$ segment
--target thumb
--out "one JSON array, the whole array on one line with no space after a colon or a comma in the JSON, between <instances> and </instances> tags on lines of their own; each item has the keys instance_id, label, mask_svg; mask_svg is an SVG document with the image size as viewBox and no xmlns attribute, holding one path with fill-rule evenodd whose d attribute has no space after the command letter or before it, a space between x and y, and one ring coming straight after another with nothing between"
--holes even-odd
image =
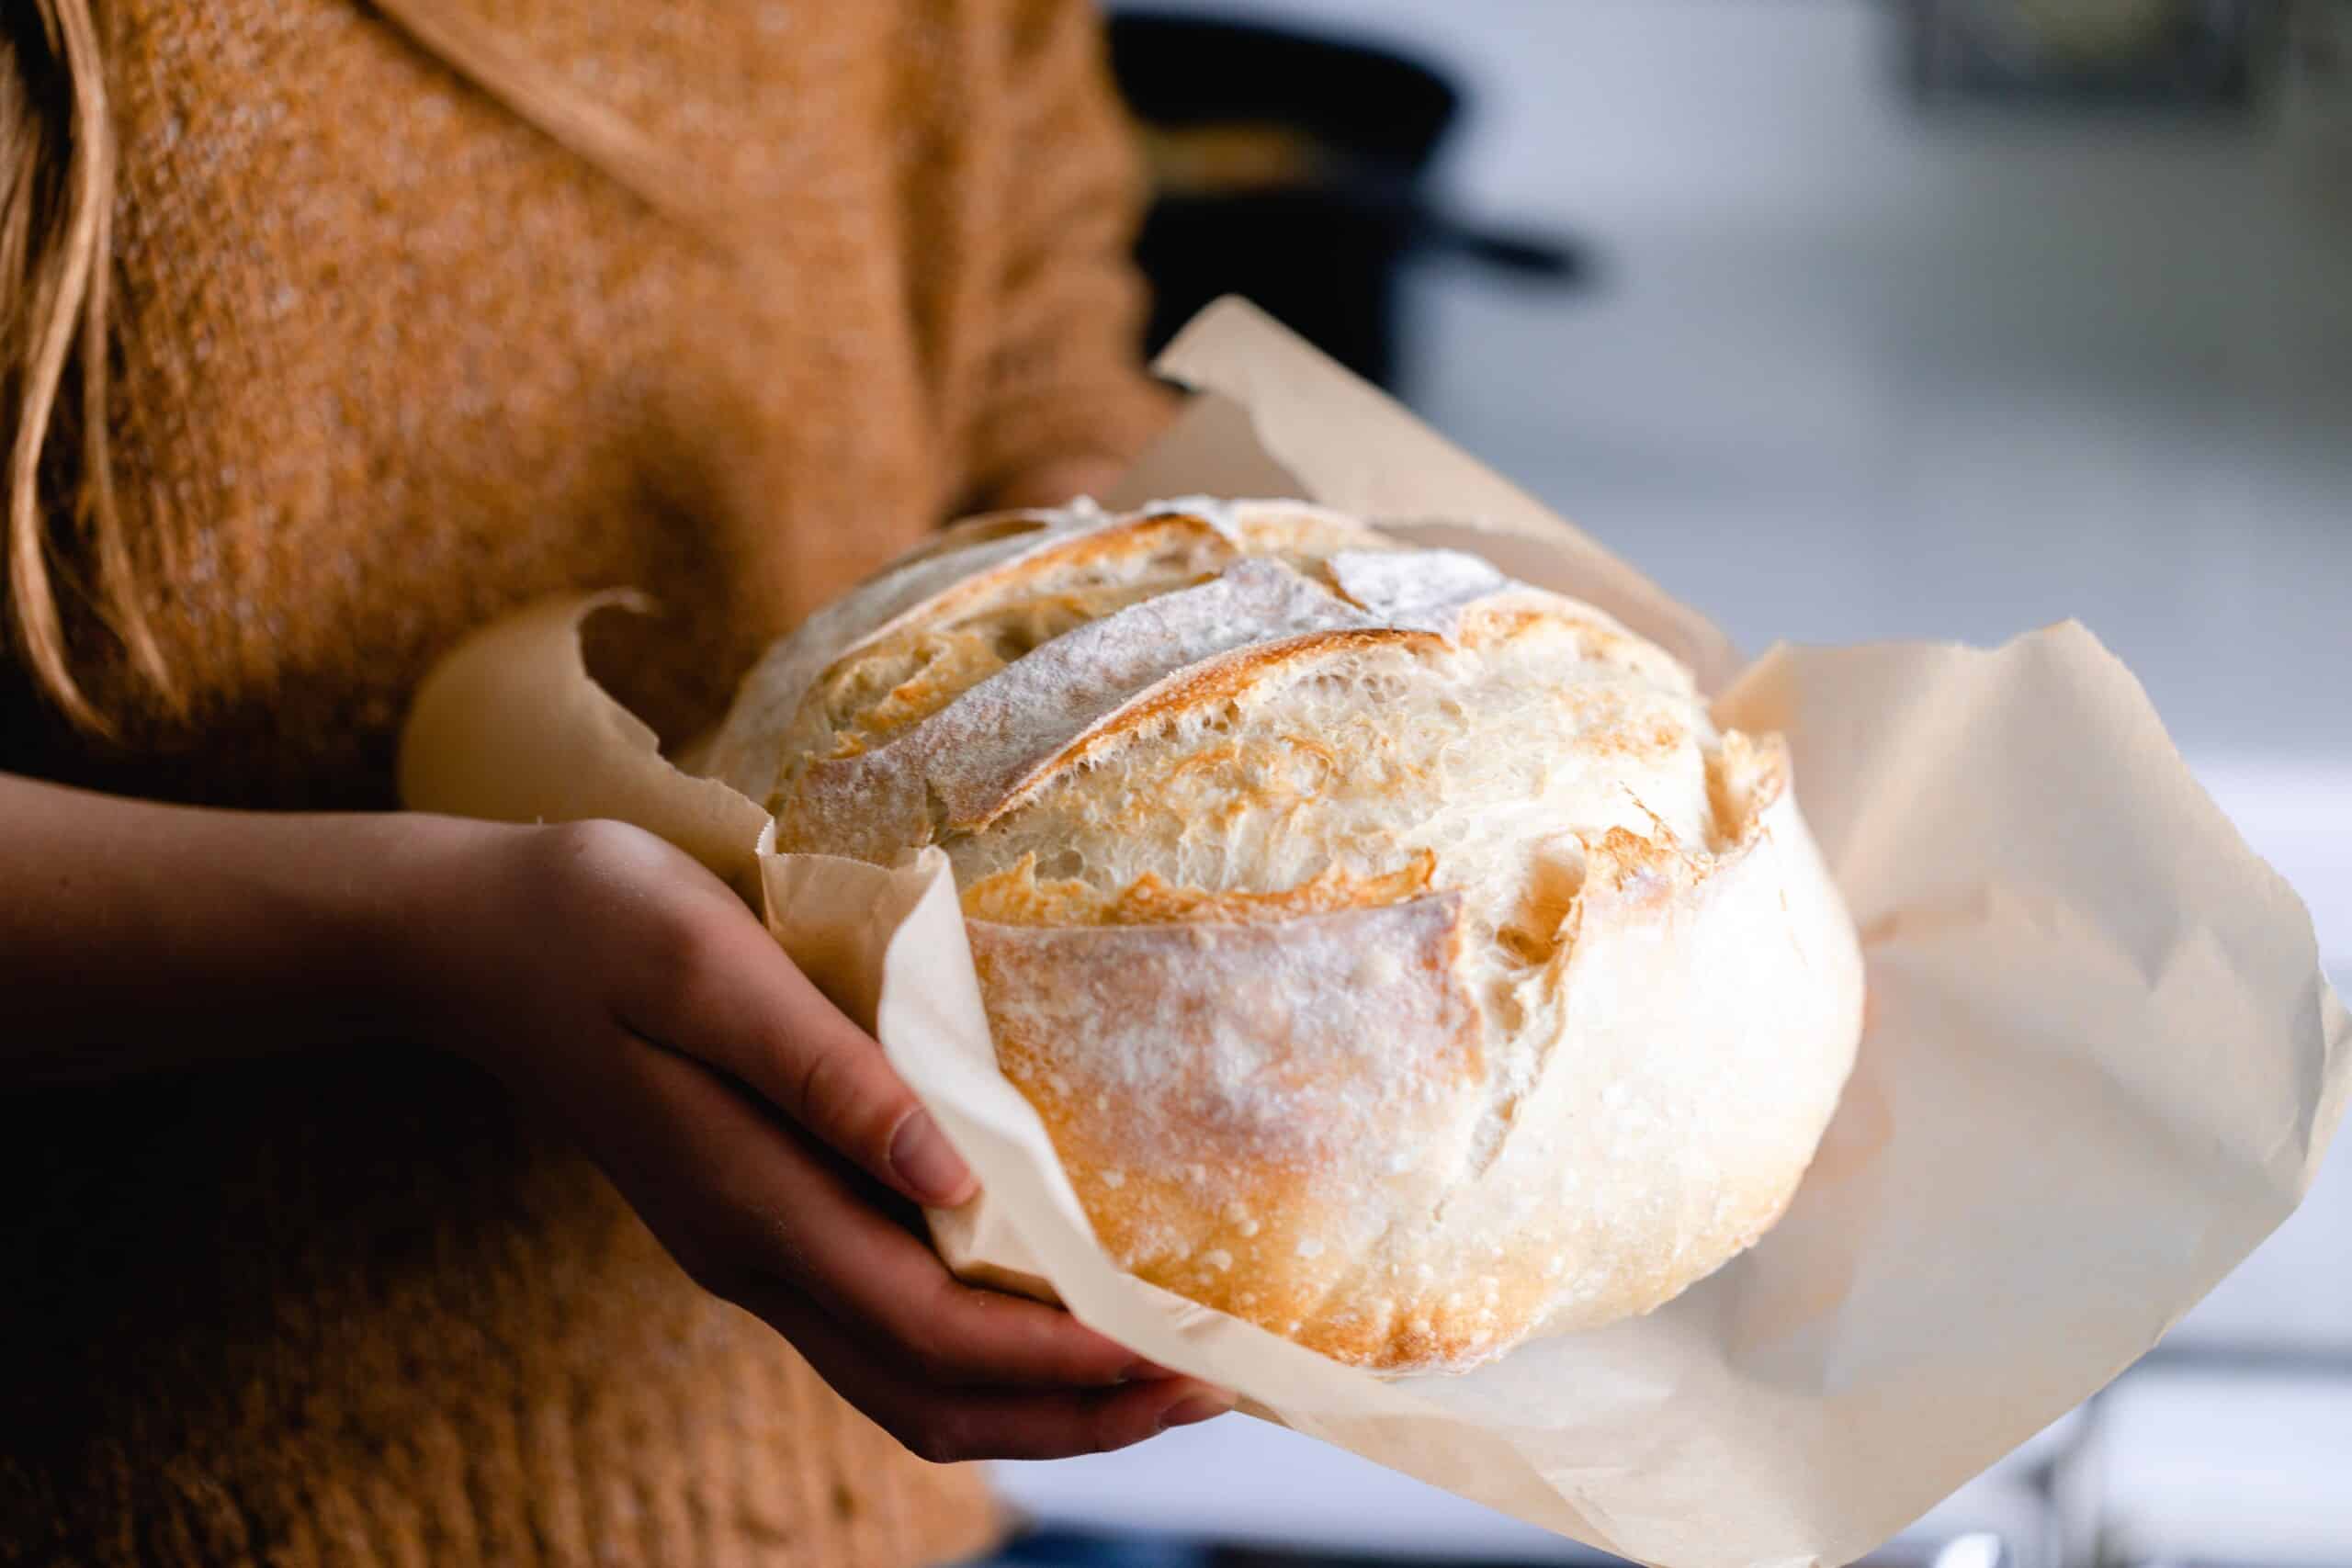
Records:
<instances>
[{"instance_id":1,"label":"thumb","mask_svg":"<svg viewBox=\"0 0 2352 1568\"><path fill-rule=\"evenodd\" d=\"M936 1122L888 1065L879 1043L851 1021L802 974L758 921L731 921L707 955L706 982L692 985L673 1031L650 1031L657 1039L734 1076L825 1145L896 1191L922 1204L949 1208L968 1200L978 1184Z\"/></svg>"}]
</instances>

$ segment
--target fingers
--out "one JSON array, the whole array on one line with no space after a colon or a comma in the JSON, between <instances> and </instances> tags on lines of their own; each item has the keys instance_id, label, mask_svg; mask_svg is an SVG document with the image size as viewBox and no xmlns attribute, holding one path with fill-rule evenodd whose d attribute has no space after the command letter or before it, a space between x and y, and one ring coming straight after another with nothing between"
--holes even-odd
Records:
<instances>
[{"instance_id":1,"label":"fingers","mask_svg":"<svg viewBox=\"0 0 2352 1568\"><path fill-rule=\"evenodd\" d=\"M976 1184L870 1040L814 988L718 881L644 834L587 829L534 840L532 904L575 908L589 931L624 930L629 941L577 944L596 953L592 1048L550 1049L528 1058L529 1080L550 1098L667 1247L699 1283L775 1323L842 1393L919 1453L936 1460L1066 1455L1110 1450L1230 1405L1216 1390L1161 1373L1057 1308L957 1283L933 1252L882 1210L890 1199L858 1172L914 1201L948 1205L968 1197Z\"/></svg>"},{"instance_id":2,"label":"fingers","mask_svg":"<svg viewBox=\"0 0 2352 1568\"><path fill-rule=\"evenodd\" d=\"M695 1236L683 1261L707 1287L737 1301L765 1280L780 1280L813 1299L836 1319L858 1324L913 1374L934 1385L1031 1384L1100 1386L1156 1372L1114 1341L1085 1327L1063 1310L1021 1297L965 1285L956 1280L928 1245L884 1214L852 1176L774 1122L713 1073L673 1053L648 1046L644 1057L641 1125L659 1130L667 1148L649 1148L639 1161L675 1173L697 1172L702 1189L681 1223Z\"/></svg>"},{"instance_id":3,"label":"fingers","mask_svg":"<svg viewBox=\"0 0 2352 1568\"><path fill-rule=\"evenodd\" d=\"M1232 1407L1228 1395L1190 1379L1170 1378L1103 1389L1035 1391L943 1388L910 1376L890 1358L808 1302L780 1287L769 1286L743 1303L785 1335L836 1392L921 1458L941 1463L983 1459L1043 1460L1108 1451L1132 1445L1168 1428L1204 1420Z\"/></svg>"},{"instance_id":4,"label":"fingers","mask_svg":"<svg viewBox=\"0 0 2352 1568\"><path fill-rule=\"evenodd\" d=\"M772 936L729 898L673 962L675 972L656 983L663 1007L635 1010L625 1021L644 1034L733 1074L827 1145L883 1183L917 1202L950 1208L969 1199L978 1184L938 1127L888 1066L878 1043L839 1010L776 946Z\"/></svg>"}]
</instances>

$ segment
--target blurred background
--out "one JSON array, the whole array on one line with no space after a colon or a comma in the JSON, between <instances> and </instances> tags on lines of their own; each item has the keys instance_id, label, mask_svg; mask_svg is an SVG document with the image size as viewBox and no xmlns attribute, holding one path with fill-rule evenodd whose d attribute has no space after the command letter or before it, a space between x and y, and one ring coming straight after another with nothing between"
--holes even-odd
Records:
<instances>
[{"instance_id":1,"label":"blurred background","mask_svg":"<svg viewBox=\"0 0 2352 1568\"><path fill-rule=\"evenodd\" d=\"M1945 637L1987 644L2062 617L2080 618L2140 674L2187 759L2248 839L2310 902L2330 975L2352 987L2352 4L2119 0L1232 0L1112 8L1115 58L1159 191L1140 254L1160 293L1159 335L1219 292L1249 293L1760 651L1771 642ZM2352 1156L2338 1150L2304 1208L2138 1368L1939 1508L1880 1560L1957 1567L2352 1564ZM1111 1457L1000 1468L1002 1488L1034 1525L1004 1563L1263 1568L1348 1562L1591 1562L1568 1544L1274 1428L1232 1417Z\"/></svg>"}]
</instances>

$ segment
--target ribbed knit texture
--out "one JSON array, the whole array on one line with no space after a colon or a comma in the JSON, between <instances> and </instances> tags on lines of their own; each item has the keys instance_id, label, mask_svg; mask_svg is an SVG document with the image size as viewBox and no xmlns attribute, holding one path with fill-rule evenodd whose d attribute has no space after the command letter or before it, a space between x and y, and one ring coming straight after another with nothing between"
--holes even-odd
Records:
<instances>
[{"instance_id":1,"label":"ribbed knit texture","mask_svg":"<svg viewBox=\"0 0 2352 1568\"><path fill-rule=\"evenodd\" d=\"M415 681L463 631L545 592L626 582L689 612L605 651L626 696L673 733L697 726L764 641L991 483L1046 457L1132 449L1162 412L1130 358L1137 298L1123 255L1132 193L1091 18L1075 0L470 0L492 23L729 193L734 247L696 240L457 79L356 0L112 0L104 17L123 158L117 229L116 479L164 647L194 701L185 718L149 698L78 614L78 670L129 737L113 750L72 736L0 651L0 766L160 796L258 805L387 805L395 727ZM469 1071L419 1052L266 1063L112 1089L1 1095L0 1562L119 1564L785 1563L880 1568L943 1560L981 1546L994 1517L973 1474L920 1465L844 1406L764 1326L693 1289L594 1171Z\"/></svg>"},{"instance_id":2,"label":"ribbed knit texture","mask_svg":"<svg viewBox=\"0 0 2352 1568\"><path fill-rule=\"evenodd\" d=\"M901 1565L943 1561L985 1545L993 1519L974 1473L921 1464L842 1404L763 1325L687 1285L599 1176L458 1066L386 1055L359 1063L276 1064L122 1089L0 1101L0 1175L12 1207L0 1360L0 1563L340 1565L543 1563Z\"/></svg>"}]
</instances>

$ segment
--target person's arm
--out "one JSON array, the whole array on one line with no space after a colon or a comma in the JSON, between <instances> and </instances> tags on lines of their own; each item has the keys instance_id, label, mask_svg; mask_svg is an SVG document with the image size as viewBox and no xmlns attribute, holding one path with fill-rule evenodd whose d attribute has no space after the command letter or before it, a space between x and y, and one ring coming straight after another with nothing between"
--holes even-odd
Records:
<instances>
[{"instance_id":1,"label":"person's arm","mask_svg":"<svg viewBox=\"0 0 2352 1568\"><path fill-rule=\"evenodd\" d=\"M268 815L189 809L89 793L0 773L0 1089L57 1079L89 1079L380 1035L398 1021L393 970L385 959L404 865L413 855L417 831L398 817Z\"/></svg>"},{"instance_id":2,"label":"person's arm","mask_svg":"<svg viewBox=\"0 0 2352 1568\"><path fill-rule=\"evenodd\" d=\"M563 1122L694 1280L772 1323L852 1403L926 1458L1045 1457L1114 1448L1227 1406L1214 1390L1163 1375L1055 1308L957 1283L911 1227L914 1203L953 1204L971 1195L972 1177L872 1042L818 992L727 886L672 845L616 822L519 827L422 815L292 816L200 810L130 801L0 776L0 1094L64 1077L117 1075L277 1048L333 1048L362 1039L423 1042L471 1058Z\"/></svg>"},{"instance_id":3,"label":"person's arm","mask_svg":"<svg viewBox=\"0 0 2352 1568\"><path fill-rule=\"evenodd\" d=\"M1090 0L1006 0L1006 34L1013 41L1002 80L1010 137L1022 160L1017 175L1002 191L996 217L1006 236L990 309L991 352L968 445L968 468L985 506L1051 505L1105 490L1174 411L1174 398L1146 373L1139 357L1147 290L1131 255L1144 193L1139 161L1108 70L1099 17Z\"/></svg>"}]
</instances>

